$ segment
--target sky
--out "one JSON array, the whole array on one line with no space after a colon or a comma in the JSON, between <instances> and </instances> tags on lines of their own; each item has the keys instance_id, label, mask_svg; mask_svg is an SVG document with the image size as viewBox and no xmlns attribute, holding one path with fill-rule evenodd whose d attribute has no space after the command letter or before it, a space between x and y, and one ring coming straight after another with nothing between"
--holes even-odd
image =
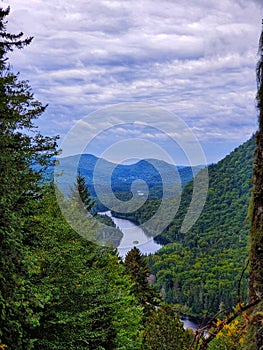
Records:
<instances>
[{"instance_id":1,"label":"sky","mask_svg":"<svg viewBox=\"0 0 263 350\"><path fill-rule=\"evenodd\" d=\"M169 154L177 164L185 163L184 152L191 163L203 161L202 155L194 161L192 151L201 146L207 163L215 163L251 136L257 129L257 111L255 106L256 84L255 68L257 61L258 42L262 27L263 0L128 0L70 0L11 0L2 2L3 7L10 5L12 11L8 17L8 30L15 33L23 31L25 35L34 37L32 45L9 55L14 72L20 72L20 77L29 81L36 98L49 106L38 122L41 133L51 135L61 134L61 147L65 146L70 154L87 151L100 156L109 154L108 159L114 161L125 161L116 149L125 151L129 140L138 140L138 151L129 153L127 157L132 159L142 157L149 144L153 145L150 157L158 154L156 147ZM108 152L118 142L119 146Z\"/></svg>"}]
</instances>

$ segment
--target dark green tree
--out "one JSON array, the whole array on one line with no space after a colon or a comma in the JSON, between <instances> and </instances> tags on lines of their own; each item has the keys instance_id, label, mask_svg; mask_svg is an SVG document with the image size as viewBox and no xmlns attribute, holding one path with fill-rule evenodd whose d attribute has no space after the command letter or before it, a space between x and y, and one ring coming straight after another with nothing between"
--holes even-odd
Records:
<instances>
[{"instance_id":1,"label":"dark green tree","mask_svg":"<svg viewBox=\"0 0 263 350\"><path fill-rule=\"evenodd\" d=\"M99 243L98 222L94 219L95 214L92 214L93 208L94 203L90 196L90 194L84 178L78 173L76 180L69 196L63 196L57 188L57 194L61 200L61 208L65 217L66 217L68 222L75 231L80 235L90 241L94 243Z\"/></svg>"},{"instance_id":2,"label":"dark green tree","mask_svg":"<svg viewBox=\"0 0 263 350\"><path fill-rule=\"evenodd\" d=\"M37 202L40 198L42 193L41 181L43 172L52 162L52 158L56 153L56 138L45 137L40 134L34 124L34 120L38 118L45 110L45 106L35 99L27 82L19 80L17 74L12 73L6 55L16 48L20 49L29 44L33 38L23 38L23 33L15 34L8 33L6 29L6 17L9 13L9 9L0 9L0 150L0 169L1 173L0 190L0 269L1 273L0 310L0 343L6 344L9 349L30 349L32 345L30 331L37 326L39 318L37 310L37 301L34 295L30 281L31 267L31 255L29 248L34 236L32 230Z\"/></svg>"},{"instance_id":3,"label":"dark green tree","mask_svg":"<svg viewBox=\"0 0 263 350\"><path fill-rule=\"evenodd\" d=\"M251 303L257 299L261 301L253 311L251 317L250 325L248 329L247 342L247 349L258 350L263 348L263 314L262 310L263 306L263 226L263 30L259 42L259 52L260 58L257 67L257 82L258 86L257 99L257 105L259 112L259 116L258 120L259 124L258 130L256 134L256 150L254 156L253 183L253 188L250 209L251 226L250 231L250 267L249 290L249 298Z\"/></svg>"},{"instance_id":4,"label":"dark green tree","mask_svg":"<svg viewBox=\"0 0 263 350\"><path fill-rule=\"evenodd\" d=\"M127 254L125 258L125 262L124 263L127 270L130 275L131 281L133 285L133 292L137 298L140 304L143 308L145 317L149 316L150 310L154 310L156 306L160 305L161 299L159 292L152 285L151 287L148 281L148 278L150 274L150 271L145 258L137 247L132 248Z\"/></svg>"},{"instance_id":5,"label":"dark green tree","mask_svg":"<svg viewBox=\"0 0 263 350\"><path fill-rule=\"evenodd\" d=\"M190 330L184 330L183 324L180 320L173 306L169 305L164 305L155 310L152 310L149 318L147 319L143 335L142 350L188 350L194 336Z\"/></svg>"},{"instance_id":6,"label":"dark green tree","mask_svg":"<svg viewBox=\"0 0 263 350\"><path fill-rule=\"evenodd\" d=\"M94 205L94 201L91 198L89 190L84 177L82 177L79 171L76 180L75 187L72 191L72 200L76 202L79 209L81 210L85 209L88 213L91 211Z\"/></svg>"}]
</instances>

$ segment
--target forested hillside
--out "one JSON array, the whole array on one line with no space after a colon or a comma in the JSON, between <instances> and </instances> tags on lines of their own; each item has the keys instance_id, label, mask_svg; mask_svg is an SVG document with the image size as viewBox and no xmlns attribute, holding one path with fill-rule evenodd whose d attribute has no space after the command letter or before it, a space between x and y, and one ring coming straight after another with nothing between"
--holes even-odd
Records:
<instances>
[{"instance_id":1,"label":"forested hillside","mask_svg":"<svg viewBox=\"0 0 263 350\"><path fill-rule=\"evenodd\" d=\"M255 146L253 137L218 163L208 167L209 173L209 190L206 204L200 217L191 230L184 234L180 233L180 227L191 199L192 181L187 185L182 194L181 205L175 218L169 226L156 240L166 245L159 252L149 258L149 262L157 277L157 285L164 292L167 302L176 303L186 306L186 311L191 314L200 316L216 313L220 308L233 306L237 301L238 293L238 283L248 255L247 247L248 227L246 219L251 191L252 159ZM247 273L241 283L242 298L246 298L247 292ZM144 214L140 213L140 220Z\"/></svg>"},{"instance_id":2,"label":"forested hillside","mask_svg":"<svg viewBox=\"0 0 263 350\"><path fill-rule=\"evenodd\" d=\"M180 229L192 197L193 182L189 182L183 190L179 208L174 219L165 231L154 239L165 246L149 259L150 265L157 277L157 284L168 302L183 305L186 312L195 316L210 315L218 311L219 307L229 307L237 303L238 284L242 270L245 265L248 254L247 247L248 229L249 225L246 221L251 192L252 165L255 146L253 137L219 162L208 167L209 179L209 187L207 200L202 213L193 227L185 234L180 233ZM138 224L143 224L159 209L160 201L153 201L149 200L137 212L125 214L113 213L117 216L127 218ZM242 296L245 300L247 294L247 273L241 283Z\"/></svg>"}]
</instances>

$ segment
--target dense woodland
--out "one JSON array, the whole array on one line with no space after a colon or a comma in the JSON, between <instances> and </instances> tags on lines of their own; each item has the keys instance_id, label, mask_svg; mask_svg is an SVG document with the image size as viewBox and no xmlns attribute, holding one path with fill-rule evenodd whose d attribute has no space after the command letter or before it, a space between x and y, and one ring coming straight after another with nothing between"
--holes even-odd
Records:
<instances>
[{"instance_id":1,"label":"dense woodland","mask_svg":"<svg viewBox=\"0 0 263 350\"><path fill-rule=\"evenodd\" d=\"M217 164L208 166L209 178L209 187L207 200L204 209L195 225L185 234L180 233L180 229L192 196L193 182L189 183L184 189L182 193L180 206L174 220L164 232L155 238L157 242L166 245L155 254L149 257L148 261L157 279L157 286L164 295L167 302L178 304L190 315L201 317L211 316L221 308L230 307L238 301L238 286L242 271L247 261L247 247L249 228L249 224L246 220L251 192L252 182L253 155L255 148L255 140L253 136L251 139L239 147ZM120 215L114 213L118 216L126 217L140 224L149 218L158 209L159 201L148 201L144 207L132 214ZM243 301L247 300L248 286L248 270L242 280L240 292Z\"/></svg>"},{"instance_id":2,"label":"dense woodland","mask_svg":"<svg viewBox=\"0 0 263 350\"><path fill-rule=\"evenodd\" d=\"M242 280L240 289L241 301L237 300L237 285L247 258L247 227L244 221L247 210L251 188L253 139L239 148L223 161L209 168L210 182L209 197L203 214L192 230L185 237L180 234L180 223L191 192L191 183L186 186L178 214L168 229L159 237L165 245L159 253L146 259L137 248L131 249L123 262L118 256L115 248L99 247L92 243L92 237L103 234L91 216L83 222L82 210L92 210L92 203L84 180L80 175L76 180L76 185L69 200L60 193L65 211L75 213L78 206L80 215L74 216L74 224L78 225L81 235L75 232L64 218L57 204L52 178L48 179L45 170L51 167L57 152L57 137L47 137L38 132L35 122L45 111L46 107L35 99L28 82L20 80L18 74L13 72L8 62L8 53L15 49L21 49L30 44L33 38L24 38L22 33L10 34L6 28L9 9L0 9L0 167L1 171L0 194L0 279L0 350L61 349L124 349L176 349L180 350L195 349L247 349L247 323L251 337L257 339L257 343L250 342L250 349L260 349L261 319L259 310L250 317L244 304L247 292L246 275ZM180 312L186 312L193 315L210 316L229 305L233 313L217 315L209 325L212 337L204 338L202 329L195 333L185 329L179 319ZM158 289L148 283L151 267L156 275ZM250 280L257 295L258 291L259 272L255 273ZM158 205L158 201L147 202L148 208ZM259 305L258 299L250 297L250 303ZM142 209L136 220L146 217ZM250 261L256 261L252 250ZM261 227L256 237L260 237ZM163 297L172 305L167 305Z\"/></svg>"}]
</instances>

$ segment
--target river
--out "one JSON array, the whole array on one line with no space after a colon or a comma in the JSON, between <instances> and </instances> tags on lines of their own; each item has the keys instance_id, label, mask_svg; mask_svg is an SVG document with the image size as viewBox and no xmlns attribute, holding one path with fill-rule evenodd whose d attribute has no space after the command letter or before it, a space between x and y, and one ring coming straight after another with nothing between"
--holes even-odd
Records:
<instances>
[{"instance_id":1,"label":"river","mask_svg":"<svg viewBox=\"0 0 263 350\"><path fill-rule=\"evenodd\" d=\"M140 227L128 220L124 219L116 218L112 216L110 211L108 211L103 213L99 213L111 217L116 226L123 232L123 237L118 247L118 252L120 256L125 257L128 251L132 249L135 246L144 254L154 253L162 247L162 245L156 243L153 238L149 238L146 234ZM185 317L182 321L184 324L184 328L188 328L193 330L197 330L198 324Z\"/></svg>"},{"instance_id":2,"label":"river","mask_svg":"<svg viewBox=\"0 0 263 350\"><path fill-rule=\"evenodd\" d=\"M123 237L118 247L118 252L120 256L125 257L128 251L132 249L135 245L143 254L152 254L162 247L162 245L158 244L154 241L152 237L147 236L145 232L138 226L132 222L128 220L124 219L116 218L112 216L110 211L102 213L110 217L111 217L116 226L122 231Z\"/></svg>"}]
</instances>

